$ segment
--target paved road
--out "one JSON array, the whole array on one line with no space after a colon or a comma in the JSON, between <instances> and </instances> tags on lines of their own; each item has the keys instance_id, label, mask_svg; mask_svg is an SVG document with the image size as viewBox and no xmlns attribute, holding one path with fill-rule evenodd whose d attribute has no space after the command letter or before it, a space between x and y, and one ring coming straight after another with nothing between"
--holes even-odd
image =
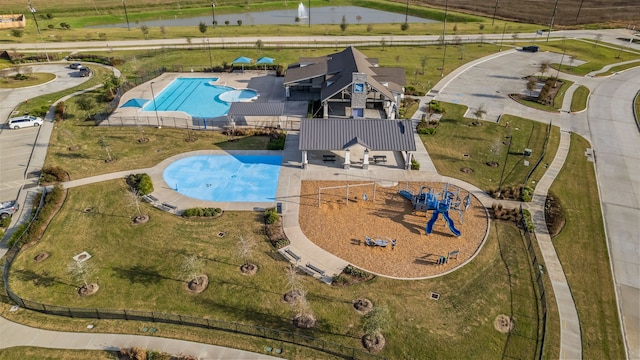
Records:
<instances>
[{"instance_id":1,"label":"paved road","mask_svg":"<svg viewBox=\"0 0 640 360\"><path fill-rule=\"evenodd\" d=\"M28 99L74 87L81 84L89 79L88 77L79 77L77 70L70 70L63 62L43 65L32 65L33 72L43 72L52 73L57 76L53 81L43 84L26 88L14 89L0 89L0 139L0 201L14 200L19 190L27 181L33 169L28 168L33 148L41 128L28 128L16 130L8 129L6 124L15 107Z\"/></svg>"},{"instance_id":2,"label":"paved road","mask_svg":"<svg viewBox=\"0 0 640 360\"><path fill-rule=\"evenodd\" d=\"M597 86L591 95L587 116L591 134L591 139L595 153L597 177L600 189L600 195L608 240L610 256L613 263L613 272L628 350L628 358L633 359L640 359L640 134L633 118L633 98L640 89L640 67L606 79Z\"/></svg>"}]
</instances>

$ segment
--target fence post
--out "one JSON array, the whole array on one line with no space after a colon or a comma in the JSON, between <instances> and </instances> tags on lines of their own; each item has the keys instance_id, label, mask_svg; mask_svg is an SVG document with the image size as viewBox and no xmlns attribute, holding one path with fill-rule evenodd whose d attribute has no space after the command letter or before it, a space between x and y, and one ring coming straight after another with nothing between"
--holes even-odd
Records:
<instances>
[{"instance_id":1,"label":"fence post","mask_svg":"<svg viewBox=\"0 0 640 360\"><path fill-rule=\"evenodd\" d=\"M74 317L72 312L71 309L72 308L67 308L69 315L69 317L73 318Z\"/></svg>"}]
</instances>

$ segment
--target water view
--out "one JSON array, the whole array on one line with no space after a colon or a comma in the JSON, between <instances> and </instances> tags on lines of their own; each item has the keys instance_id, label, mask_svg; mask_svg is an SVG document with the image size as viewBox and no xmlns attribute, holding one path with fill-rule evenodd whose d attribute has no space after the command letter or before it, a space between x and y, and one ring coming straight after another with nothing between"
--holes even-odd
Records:
<instances>
[{"instance_id":1,"label":"water view","mask_svg":"<svg viewBox=\"0 0 640 360\"><path fill-rule=\"evenodd\" d=\"M296 17L300 18L299 24L304 25L308 24L310 18L311 24L340 24L344 15L348 24L404 23L406 15L354 6L317 7L307 8L301 4L292 3L291 9L260 12L250 12L235 14L223 14L214 16L219 26L224 26L225 21L229 21L231 25L237 25L237 21L241 20L243 25L288 24L295 24ZM136 23L134 26L145 25L151 27L164 26L168 27L187 26L197 26L201 22L210 25L212 21L212 16L204 16L188 18L177 18L178 10L175 18L168 18ZM430 23L437 21L408 15L408 23ZM128 27L126 23L93 26L89 28L111 28L118 27L123 28Z\"/></svg>"}]
</instances>

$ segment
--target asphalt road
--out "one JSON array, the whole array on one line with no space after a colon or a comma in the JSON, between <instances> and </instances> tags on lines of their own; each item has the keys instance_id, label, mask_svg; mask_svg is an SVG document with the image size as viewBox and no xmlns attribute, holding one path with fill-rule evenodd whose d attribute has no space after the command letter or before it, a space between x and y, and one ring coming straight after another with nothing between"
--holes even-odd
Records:
<instances>
[{"instance_id":1,"label":"asphalt road","mask_svg":"<svg viewBox=\"0 0 640 360\"><path fill-rule=\"evenodd\" d=\"M30 175L28 168L34 145L40 131L39 127L14 130L7 127L8 119L16 106L28 99L74 87L88 80L90 77L79 77L76 70L72 70L61 63L42 65L32 65L33 72L43 72L52 73L57 76L53 81L43 84L26 88L14 89L0 89L0 201L15 200L21 186L27 183Z\"/></svg>"}]
</instances>

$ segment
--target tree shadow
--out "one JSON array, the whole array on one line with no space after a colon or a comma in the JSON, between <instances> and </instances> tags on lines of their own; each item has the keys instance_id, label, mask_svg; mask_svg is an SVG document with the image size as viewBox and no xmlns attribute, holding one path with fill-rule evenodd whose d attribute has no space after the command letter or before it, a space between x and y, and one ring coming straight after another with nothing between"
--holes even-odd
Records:
<instances>
[{"instance_id":1,"label":"tree shadow","mask_svg":"<svg viewBox=\"0 0 640 360\"><path fill-rule=\"evenodd\" d=\"M30 282L34 285L38 287L51 287L58 284L69 286L75 288L75 285L70 284L57 280L56 277L51 275L48 271L44 271L40 274L30 270L14 269L13 268L12 273L20 280L26 282Z\"/></svg>"},{"instance_id":2,"label":"tree shadow","mask_svg":"<svg viewBox=\"0 0 640 360\"><path fill-rule=\"evenodd\" d=\"M169 277L160 274L156 267L152 266L138 265L130 266L129 268L115 267L113 269L117 277L127 280L131 283L138 283L149 284L154 285L159 283L163 280L171 280L179 282L182 280L180 280Z\"/></svg>"}]
</instances>

